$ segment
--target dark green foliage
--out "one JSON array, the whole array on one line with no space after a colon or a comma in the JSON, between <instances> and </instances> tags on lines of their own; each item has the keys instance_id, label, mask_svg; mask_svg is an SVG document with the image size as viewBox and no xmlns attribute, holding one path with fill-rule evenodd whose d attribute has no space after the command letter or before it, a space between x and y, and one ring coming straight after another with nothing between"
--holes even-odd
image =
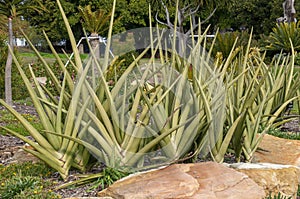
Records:
<instances>
[{"instance_id":1,"label":"dark green foliage","mask_svg":"<svg viewBox=\"0 0 300 199\"><path fill-rule=\"evenodd\" d=\"M103 176L98 179L97 182L95 182L96 187L102 186L100 187L103 189L108 186L109 186L115 182L116 181L130 174L118 170L114 168L106 167L102 172Z\"/></svg>"},{"instance_id":2,"label":"dark green foliage","mask_svg":"<svg viewBox=\"0 0 300 199\"><path fill-rule=\"evenodd\" d=\"M59 42L67 37L67 32L57 5L56 1L50 0L43 0L43 4L47 9L47 11L44 11L42 15L38 15L38 13L34 10L30 10L24 14L24 18L28 20L32 26L34 26L39 34L42 35L42 29L46 32L51 41L55 42ZM70 24L75 26L72 28L76 29L76 33L79 39L82 33L82 28L77 26L80 26L79 17L77 7L79 5L74 4L71 2L63 0L61 2L64 8L65 13L68 17Z\"/></svg>"},{"instance_id":3,"label":"dark green foliage","mask_svg":"<svg viewBox=\"0 0 300 199\"><path fill-rule=\"evenodd\" d=\"M236 40L237 38L237 42L235 47L236 51L238 51L242 50L243 47L246 47L249 40L249 33L245 31L240 32L236 31L234 32L229 32L221 33L217 34L216 44L215 45L213 49L214 56L215 55L217 55L217 53L222 53L222 57L225 58L229 56L230 52L231 51Z\"/></svg>"},{"instance_id":4,"label":"dark green foliage","mask_svg":"<svg viewBox=\"0 0 300 199\"><path fill-rule=\"evenodd\" d=\"M212 24L213 26L221 28L223 30L230 28L234 28L232 30L249 29L253 28L255 40L261 34L269 34L272 29L276 23L276 19L283 16L283 10L282 6L283 0L252 0L242 1L232 0L224 6L219 6L215 14L207 24ZM295 1L295 8L298 13L300 8L300 4Z\"/></svg>"}]
</instances>

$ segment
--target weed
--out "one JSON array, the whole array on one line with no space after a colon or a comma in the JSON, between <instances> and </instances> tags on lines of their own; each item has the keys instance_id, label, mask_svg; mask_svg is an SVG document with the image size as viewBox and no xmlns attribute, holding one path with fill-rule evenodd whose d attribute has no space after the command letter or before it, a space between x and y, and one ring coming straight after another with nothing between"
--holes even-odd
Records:
<instances>
[{"instance_id":1,"label":"weed","mask_svg":"<svg viewBox=\"0 0 300 199\"><path fill-rule=\"evenodd\" d=\"M23 199L28 198L33 199L44 198L48 199L53 198L62 198L51 190L54 183L49 180L43 179L50 176L54 171L46 165L41 163L34 164L27 162L21 164L14 164L7 166L0 166L0 177L1 181L0 190L0 194L2 199L7 199L16 198Z\"/></svg>"},{"instance_id":2,"label":"weed","mask_svg":"<svg viewBox=\"0 0 300 199\"><path fill-rule=\"evenodd\" d=\"M48 177L55 171L44 163L36 163L34 164L30 162L25 162L21 164L11 164L7 166L0 165L0 179L2 180L6 180L11 178L17 175L26 176L31 176Z\"/></svg>"},{"instance_id":3,"label":"weed","mask_svg":"<svg viewBox=\"0 0 300 199\"><path fill-rule=\"evenodd\" d=\"M114 168L107 167L103 169L102 174L103 174L102 176L98 178L98 180L93 183L94 185L90 187L89 191L90 190L93 190L100 187L103 189L108 186L109 186L115 182L116 181L120 179L129 175L129 173L123 172L118 170Z\"/></svg>"}]
</instances>

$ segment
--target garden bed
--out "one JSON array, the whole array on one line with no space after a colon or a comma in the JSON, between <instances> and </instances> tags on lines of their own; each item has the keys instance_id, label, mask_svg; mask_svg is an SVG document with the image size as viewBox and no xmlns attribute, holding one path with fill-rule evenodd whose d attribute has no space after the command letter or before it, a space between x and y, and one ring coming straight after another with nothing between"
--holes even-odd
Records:
<instances>
[{"instance_id":1,"label":"garden bed","mask_svg":"<svg viewBox=\"0 0 300 199\"><path fill-rule=\"evenodd\" d=\"M44 191L48 191L50 190L59 197L65 198L68 197L91 197L96 196L98 192L103 188L100 186L93 187L93 184L89 184L81 186L74 186L58 190L55 190L55 187L59 186L67 182L71 182L78 179L79 172L73 169L66 181L63 181L60 176L57 172L53 171L49 175L40 177L44 180L49 181L49 186L44 188ZM14 157L14 156L21 147L25 145L23 141L18 138L8 135L0 135L0 178L1 176L1 167L3 172L3 167L9 167L16 168L15 163L18 162ZM20 103L15 103L13 108L20 113L35 116L37 115L35 109L30 104ZM289 123L285 124L283 130L287 133L298 134L299 131L300 133L299 120L297 119ZM97 165L90 170L89 173L98 173L102 171L104 165ZM234 157L227 155L224 161L234 161ZM34 169L36 165L32 164L25 163L25 165L28 165ZM6 122L0 121L0 125L5 126ZM0 111L5 109L0 105ZM16 163L22 166L23 163Z\"/></svg>"}]
</instances>

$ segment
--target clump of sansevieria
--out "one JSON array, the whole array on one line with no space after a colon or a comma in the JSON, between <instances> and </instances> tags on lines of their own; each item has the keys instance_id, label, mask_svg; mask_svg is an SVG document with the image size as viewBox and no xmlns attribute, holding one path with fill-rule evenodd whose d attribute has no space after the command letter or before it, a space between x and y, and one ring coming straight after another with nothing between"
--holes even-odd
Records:
<instances>
[{"instance_id":1,"label":"clump of sansevieria","mask_svg":"<svg viewBox=\"0 0 300 199\"><path fill-rule=\"evenodd\" d=\"M206 116L210 124L207 130L207 134L208 149L213 159L218 162L224 161L224 156L228 151L228 147L231 147L235 153L236 161L240 160L242 154L247 162L251 160L264 135L271 128L275 128L293 119L293 116L284 116L287 105L296 100L298 96L297 93L299 85L299 75L294 69L294 54L292 42L291 43L292 54L290 57L274 59L272 63L268 66L264 60L266 55L261 53L259 49L250 47L252 34L251 34L247 46L240 49L240 53L236 54L236 49L234 45L228 57L222 63L217 59L213 62L209 61L213 47L214 40L209 51L205 52L198 47L193 50L190 57L192 69L192 76L193 88L195 92L201 94L206 90L203 100L207 99L205 111ZM198 45L206 46L205 36L201 36L198 41ZM203 73L204 69L212 71L211 73ZM195 68L200 63L200 70Z\"/></svg>"},{"instance_id":2,"label":"clump of sansevieria","mask_svg":"<svg viewBox=\"0 0 300 199\"><path fill-rule=\"evenodd\" d=\"M49 91L47 88L39 84L30 65L28 66L31 74L30 78L26 76L18 60L14 57L14 61L17 67L35 107L41 123L43 127L43 132L39 131L32 126L28 121L2 100L0 102L2 104L22 123L34 140L33 141L9 129L2 127L12 134L20 138L33 147L33 149L25 148L25 150L39 158L58 171L64 179L66 178L71 167L75 167L85 171L90 155L87 150L82 146L66 137L77 137L81 120L82 119L76 116L72 101L76 95L75 84L70 71L75 71L79 76L83 70L83 63L81 59L76 46L76 42L66 17L59 1L57 3L62 14L64 22L65 22L74 55L74 61L71 61L67 68L54 49L46 34L44 34L51 50L55 56L57 62L64 74L64 78L61 83L59 77L56 77L50 67L37 50L31 43L29 39L24 35L30 45L36 53L47 73L47 76L54 86L54 93ZM31 78L33 82L30 81Z\"/></svg>"},{"instance_id":3,"label":"clump of sansevieria","mask_svg":"<svg viewBox=\"0 0 300 199\"><path fill-rule=\"evenodd\" d=\"M238 162L243 153L246 162L251 160L264 135L272 127L277 127L292 119L284 116L285 111L288 104L297 99L297 92L299 85L299 75L294 70L294 53L292 50L292 57L282 60L274 60L269 66L264 62L265 54L261 54L257 48L250 48L251 37L248 44L244 50L244 54L240 54L239 57L224 64L222 70L226 91L226 107L225 132L224 130L225 139L219 139L218 143L215 148L219 148L229 134L231 138L231 145L234 150ZM212 151L217 161L223 161L223 155L219 156L214 148Z\"/></svg>"},{"instance_id":4,"label":"clump of sansevieria","mask_svg":"<svg viewBox=\"0 0 300 199\"><path fill-rule=\"evenodd\" d=\"M78 109L78 114L82 113L82 108L85 110L82 122L82 128L87 130L80 136L84 141L84 145L88 148L93 155L110 167L116 167L124 169L143 169L171 163L187 157L190 152L195 140L202 136L204 139L208 123L205 114L203 103L199 104L200 98L205 97L202 95L196 95L188 78L188 72L189 68L187 66L181 73L173 68L171 62L157 61L154 57L158 47L153 49L153 55L146 64L140 65L138 62L148 50L148 48L140 55L135 60L115 83L114 87L110 89L101 66L96 64L100 75L97 88L94 88L92 82L87 81L88 78L81 76L78 82L87 90L90 96L90 101L85 101L87 106ZM187 64L177 56L175 61L181 64ZM89 74L88 67L85 67L85 74ZM155 38L161 39L162 35L159 35ZM201 143L197 148L201 148ZM82 98L81 103L85 102Z\"/></svg>"},{"instance_id":5,"label":"clump of sansevieria","mask_svg":"<svg viewBox=\"0 0 300 199\"><path fill-rule=\"evenodd\" d=\"M82 132L79 136L87 149L98 159L110 167L116 167L122 169L137 170L155 167L193 157L204 151L208 152L207 145L214 146L209 139L208 130L211 124L217 125L219 112L224 111L225 103L223 80L215 68L209 56L211 52L206 54L201 45L201 39L189 46L180 45L180 51L176 46L176 42L167 45L171 40L176 41L177 32L173 32L151 28L148 29L150 36L150 43L145 49L116 81L114 87L110 89L105 75L106 65L95 61L93 65L86 65L83 75L79 78L76 90L88 91L90 98L78 100L78 115L82 120ZM148 50L152 56L145 64L141 64L141 59ZM201 35L199 30L198 38L205 38L205 34ZM93 76L95 68L99 78ZM160 54L160 59L155 59L155 54ZM169 37L174 34L174 38Z\"/></svg>"}]
</instances>

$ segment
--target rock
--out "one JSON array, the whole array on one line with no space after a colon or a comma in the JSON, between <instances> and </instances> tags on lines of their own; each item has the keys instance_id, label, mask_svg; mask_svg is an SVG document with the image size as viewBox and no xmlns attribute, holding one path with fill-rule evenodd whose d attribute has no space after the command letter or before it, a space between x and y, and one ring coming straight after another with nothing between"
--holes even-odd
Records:
<instances>
[{"instance_id":1,"label":"rock","mask_svg":"<svg viewBox=\"0 0 300 199\"><path fill-rule=\"evenodd\" d=\"M138 173L129 177L124 179L117 182L106 190L104 195L111 196L117 198L153 198L158 198L163 196L167 198L189 197L196 193L199 187L197 180L190 175L184 172L189 170L188 168L184 168L185 166L172 165L172 166L157 170L139 174Z\"/></svg>"},{"instance_id":2,"label":"rock","mask_svg":"<svg viewBox=\"0 0 300 199\"><path fill-rule=\"evenodd\" d=\"M36 77L36 79L40 84L45 85L46 85L47 81L47 77Z\"/></svg>"},{"instance_id":3,"label":"rock","mask_svg":"<svg viewBox=\"0 0 300 199\"><path fill-rule=\"evenodd\" d=\"M236 171L221 164L210 162L202 162L204 163L188 164L176 164L160 169L135 174L120 180L98 194L98 196L109 196L120 199L137 199L148 198L159 199L170 198L209 199L243 198L244 199L260 199L266 196L263 189L257 185L254 181L244 174Z\"/></svg>"},{"instance_id":4,"label":"rock","mask_svg":"<svg viewBox=\"0 0 300 199\"><path fill-rule=\"evenodd\" d=\"M252 162L257 163L271 163L289 165L300 166L300 141L298 140L289 140L281 138L266 134L263 138L262 142L260 143L259 148L255 153Z\"/></svg>"},{"instance_id":5,"label":"rock","mask_svg":"<svg viewBox=\"0 0 300 199\"><path fill-rule=\"evenodd\" d=\"M300 172L299 168L294 166L288 165L282 165L266 163L255 164L249 163L237 163L229 165L230 168L233 168L240 172L244 173L248 176L264 189L266 194L269 195L270 192L273 195L278 195L279 191L283 196L297 198L297 193L299 181L299 176Z\"/></svg>"},{"instance_id":6,"label":"rock","mask_svg":"<svg viewBox=\"0 0 300 199\"><path fill-rule=\"evenodd\" d=\"M70 198L63 198L66 199L114 199L111 197L72 197Z\"/></svg>"},{"instance_id":7,"label":"rock","mask_svg":"<svg viewBox=\"0 0 300 199\"><path fill-rule=\"evenodd\" d=\"M22 147L18 147L20 148L18 150L14 152L14 154L12 158L12 162L10 163L18 163L29 162L36 163L40 161L38 158L27 152L22 149ZM27 148L32 148L25 145L24 147Z\"/></svg>"}]
</instances>

